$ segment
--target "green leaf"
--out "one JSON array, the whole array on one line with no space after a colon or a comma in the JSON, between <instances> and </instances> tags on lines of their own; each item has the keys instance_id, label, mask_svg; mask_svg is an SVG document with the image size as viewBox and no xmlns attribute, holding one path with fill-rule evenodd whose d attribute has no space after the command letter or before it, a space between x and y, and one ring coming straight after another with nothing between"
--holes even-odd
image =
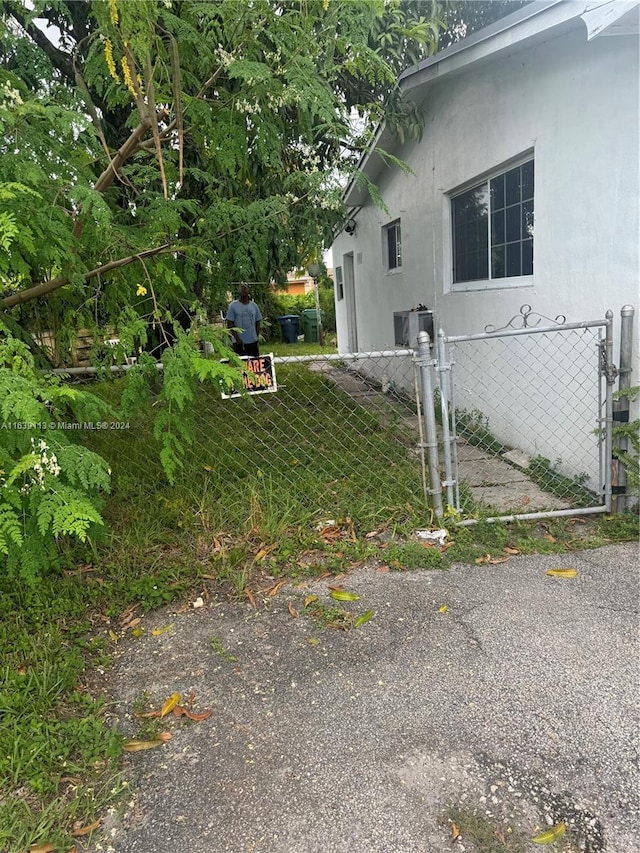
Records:
<instances>
[{"instance_id":1,"label":"green leaf","mask_svg":"<svg viewBox=\"0 0 640 853\"><path fill-rule=\"evenodd\" d=\"M566 826L564 822L560 822L547 830L531 838L533 843L544 845L552 844L566 834Z\"/></svg>"}]
</instances>

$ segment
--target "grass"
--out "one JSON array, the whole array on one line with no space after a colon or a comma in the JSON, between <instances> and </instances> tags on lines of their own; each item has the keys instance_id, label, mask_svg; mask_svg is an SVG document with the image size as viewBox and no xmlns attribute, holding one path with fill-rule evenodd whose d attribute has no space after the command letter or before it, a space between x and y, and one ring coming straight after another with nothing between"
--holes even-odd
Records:
<instances>
[{"instance_id":1,"label":"grass","mask_svg":"<svg viewBox=\"0 0 640 853\"><path fill-rule=\"evenodd\" d=\"M295 344L288 344L281 342L270 342L261 344L261 350L265 353L271 352L277 357L290 356L313 355L324 355L337 353L337 349L335 341L335 332L326 336L323 346L317 343L307 343L301 341Z\"/></svg>"},{"instance_id":2,"label":"grass","mask_svg":"<svg viewBox=\"0 0 640 853\"><path fill-rule=\"evenodd\" d=\"M638 537L636 516L597 517L586 523L564 518L542 524L484 524L451 530L452 545L445 550L426 548L411 538L411 532L434 521L423 498L420 465L397 436L402 424L389 423L335 389L325 376L297 366L278 366L279 393L223 402L203 387L195 405L194 442L174 487L167 484L158 461L149 414L140 417L126 434L91 433L92 446L110 459L116 487L105 508L107 531L84 547L61 545L59 570L40 576L37 585L28 586L0 576L0 851L23 853L32 844L50 844L63 851L71 849L73 826L90 826L122 792L117 774L123 736L110 728L105 706L97 697L95 666L105 666L127 628L127 614L145 612L210 584L219 595L240 599L285 578L297 581L329 573L337 576L371 559L387 564L391 570L444 569L454 561L470 563L506 553L562 552ZM319 628L351 626L356 611L312 602L303 611ZM228 661L231 656L214 635L210 651ZM117 397L121 386L117 383L101 388L103 395Z\"/></svg>"},{"instance_id":3,"label":"grass","mask_svg":"<svg viewBox=\"0 0 640 853\"><path fill-rule=\"evenodd\" d=\"M460 841L465 845L472 844L474 853L525 853L530 847L531 836L527 837L517 828L511 825L513 821L505 821L486 814L478 808L451 806L447 810L441 821L444 826L448 825L453 833L453 826L459 834ZM545 844L543 848L551 853L578 853L579 847L568 832L561 840Z\"/></svg>"}]
</instances>

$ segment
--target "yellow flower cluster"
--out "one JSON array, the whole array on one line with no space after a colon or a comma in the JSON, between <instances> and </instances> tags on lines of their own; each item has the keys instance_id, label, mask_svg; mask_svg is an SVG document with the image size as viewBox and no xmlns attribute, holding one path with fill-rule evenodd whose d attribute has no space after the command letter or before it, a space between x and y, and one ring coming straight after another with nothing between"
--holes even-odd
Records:
<instances>
[{"instance_id":1,"label":"yellow flower cluster","mask_svg":"<svg viewBox=\"0 0 640 853\"><path fill-rule=\"evenodd\" d=\"M128 89L134 98L136 97L136 91L134 86L130 68L129 63L126 57L122 57L121 64L124 80L125 83Z\"/></svg>"},{"instance_id":2,"label":"yellow flower cluster","mask_svg":"<svg viewBox=\"0 0 640 853\"><path fill-rule=\"evenodd\" d=\"M113 56L113 46L110 40L107 38L105 45L105 59L111 76L115 81L119 83L120 81Z\"/></svg>"},{"instance_id":3,"label":"yellow flower cluster","mask_svg":"<svg viewBox=\"0 0 640 853\"><path fill-rule=\"evenodd\" d=\"M119 16L116 0L108 0L109 10L111 23L114 25L118 24Z\"/></svg>"},{"instance_id":4,"label":"yellow flower cluster","mask_svg":"<svg viewBox=\"0 0 640 853\"><path fill-rule=\"evenodd\" d=\"M147 293L147 289L141 284L139 284L136 291L136 295L139 296L145 296Z\"/></svg>"}]
</instances>

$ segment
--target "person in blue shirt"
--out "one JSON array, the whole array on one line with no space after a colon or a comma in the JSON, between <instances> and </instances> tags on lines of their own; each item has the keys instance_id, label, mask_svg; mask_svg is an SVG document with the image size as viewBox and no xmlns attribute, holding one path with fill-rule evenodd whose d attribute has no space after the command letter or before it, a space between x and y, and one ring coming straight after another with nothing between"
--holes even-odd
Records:
<instances>
[{"instance_id":1,"label":"person in blue shirt","mask_svg":"<svg viewBox=\"0 0 640 853\"><path fill-rule=\"evenodd\" d=\"M260 334L260 322L262 318L261 312L255 302L251 299L247 285L242 283L238 292L238 299L232 301L228 307L226 316L227 328L231 330L233 341L232 345L235 353L241 356L259 357L258 339Z\"/></svg>"}]
</instances>

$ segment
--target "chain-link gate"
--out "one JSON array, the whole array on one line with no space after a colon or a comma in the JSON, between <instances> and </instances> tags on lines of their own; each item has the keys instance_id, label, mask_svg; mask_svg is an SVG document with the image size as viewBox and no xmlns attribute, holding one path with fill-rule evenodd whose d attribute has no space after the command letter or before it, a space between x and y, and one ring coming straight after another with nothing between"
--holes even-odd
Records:
<instances>
[{"instance_id":1,"label":"chain-link gate","mask_svg":"<svg viewBox=\"0 0 640 853\"><path fill-rule=\"evenodd\" d=\"M434 415L443 427L435 436L441 452L443 479L430 481L436 511L443 512L443 501L465 523L472 523L478 515L504 520L609 512L611 508L611 454L612 388L616 373L612 363L611 311L604 320L567 324L562 317L541 326L542 319L527 306L502 329L487 328L483 334L456 336L438 335L437 358L430 356L423 333L418 353L423 371L434 370Z\"/></svg>"}]
</instances>

